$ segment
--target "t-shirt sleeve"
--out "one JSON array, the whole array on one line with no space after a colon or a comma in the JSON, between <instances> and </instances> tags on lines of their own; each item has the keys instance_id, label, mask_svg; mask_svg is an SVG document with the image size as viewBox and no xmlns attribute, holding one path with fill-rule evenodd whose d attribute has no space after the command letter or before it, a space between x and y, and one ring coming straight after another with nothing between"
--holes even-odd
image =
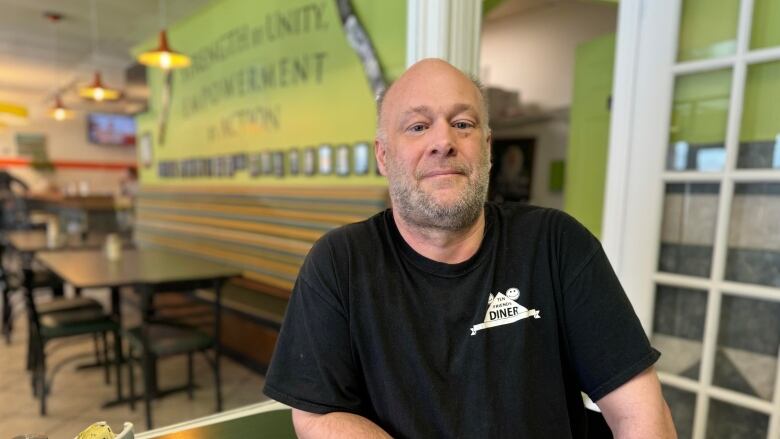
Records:
<instances>
[{"instance_id":1,"label":"t-shirt sleeve","mask_svg":"<svg viewBox=\"0 0 780 439\"><path fill-rule=\"evenodd\" d=\"M339 292L334 258L326 239L317 242L306 259L294 287L266 379L264 393L275 400L304 411L321 414L337 411L343 411L360 414L362 401L360 381L356 372L351 351L348 316L341 291Z\"/></svg>"},{"instance_id":2,"label":"t-shirt sleeve","mask_svg":"<svg viewBox=\"0 0 780 439\"><path fill-rule=\"evenodd\" d=\"M655 363L661 354L651 347L646 335L632 307L599 242L582 226L571 218L571 224L562 243L563 253L572 256L562 263L566 273L562 273L566 336L570 353L582 389L592 400L597 401Z\"/></svg>"}]
</instances>

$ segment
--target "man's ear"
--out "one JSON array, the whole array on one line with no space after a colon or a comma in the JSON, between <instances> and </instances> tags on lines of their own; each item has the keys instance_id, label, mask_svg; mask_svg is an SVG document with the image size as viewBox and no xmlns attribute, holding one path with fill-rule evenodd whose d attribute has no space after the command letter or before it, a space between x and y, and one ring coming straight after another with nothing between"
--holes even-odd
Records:
<instances>
[{"instance_id":1,"label":"man's ear","mask_svg":"<svg viewBox=\"0 0 780 439\"><path fill-rule=\"evenodd\" d=\"M490 163L491 169L493 164L492 145L492 131L489 131L487 137L486 141L487 145Z\"/></svg>"},{"instance_id":2,"label":"man's ear","mask_svg":"<svg viewBox=\"0 0 780 439\"><path fill-rule=\"evenodd\" d=\"M382 143L380 139L376 138L374 142L375 150L375 154L378 170L380 171L381 175L386 176L385 164L386 156L386 145Z\"/></svg>"}]
</instances>

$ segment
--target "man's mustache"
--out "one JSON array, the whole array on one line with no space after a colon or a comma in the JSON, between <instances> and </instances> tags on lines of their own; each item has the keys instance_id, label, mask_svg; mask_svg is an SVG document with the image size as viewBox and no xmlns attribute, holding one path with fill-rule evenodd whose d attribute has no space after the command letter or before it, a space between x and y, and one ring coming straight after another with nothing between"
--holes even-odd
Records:
<instances>
[{"instance_id":1,"label":"man's mustache","mask_svg":"<svg viewBox=\"0 0 780 439\"><path fill-rule=\"evenodd\" d=\"M438 163L431 164L422 169L418 170L415 174L415 178L418 180L433 175L449 173L455 174L470 175L472 171L471 167L461 162L450 160L445 160Z\"/></svg>"}]
</instances>

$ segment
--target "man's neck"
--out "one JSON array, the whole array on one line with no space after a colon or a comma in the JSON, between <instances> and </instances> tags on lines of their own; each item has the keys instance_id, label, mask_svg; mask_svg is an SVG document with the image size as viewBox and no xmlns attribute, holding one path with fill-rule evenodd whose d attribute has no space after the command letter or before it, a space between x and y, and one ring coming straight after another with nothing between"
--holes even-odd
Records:
<instances>
[{"instance_id":1,"label":"man's neck","mask_svg":"<svg viewBox=\"0 0 780 439\"><path fill-rule=\"evenodd\" d=\"M407 222L399 215L397 210L393 209L392 212L395 223L402 237L415 251L429 259L439 262L453 264L465 261L472 257L478 250L484 237L485 225L484 208L475 222L470 226L462 230L455 231L430 228L421 228Z\"/></svg>"}]
</instances>

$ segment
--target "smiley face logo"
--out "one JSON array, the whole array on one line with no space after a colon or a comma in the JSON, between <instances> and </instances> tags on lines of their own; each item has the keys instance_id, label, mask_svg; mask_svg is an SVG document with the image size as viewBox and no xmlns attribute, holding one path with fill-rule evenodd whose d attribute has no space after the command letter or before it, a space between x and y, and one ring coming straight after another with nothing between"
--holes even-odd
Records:
<instances>
[{"instance_id":1,"label":"smiley face logo","mask_svg":"<svg viewBox=\"0 0 780 439\"><path fill-rule=\"evenodd\" d=\"M512 300L515 300L519 298L520 292L518 288L511 288L506 291L506 297Z\"/></svg>"}]
</instances>

